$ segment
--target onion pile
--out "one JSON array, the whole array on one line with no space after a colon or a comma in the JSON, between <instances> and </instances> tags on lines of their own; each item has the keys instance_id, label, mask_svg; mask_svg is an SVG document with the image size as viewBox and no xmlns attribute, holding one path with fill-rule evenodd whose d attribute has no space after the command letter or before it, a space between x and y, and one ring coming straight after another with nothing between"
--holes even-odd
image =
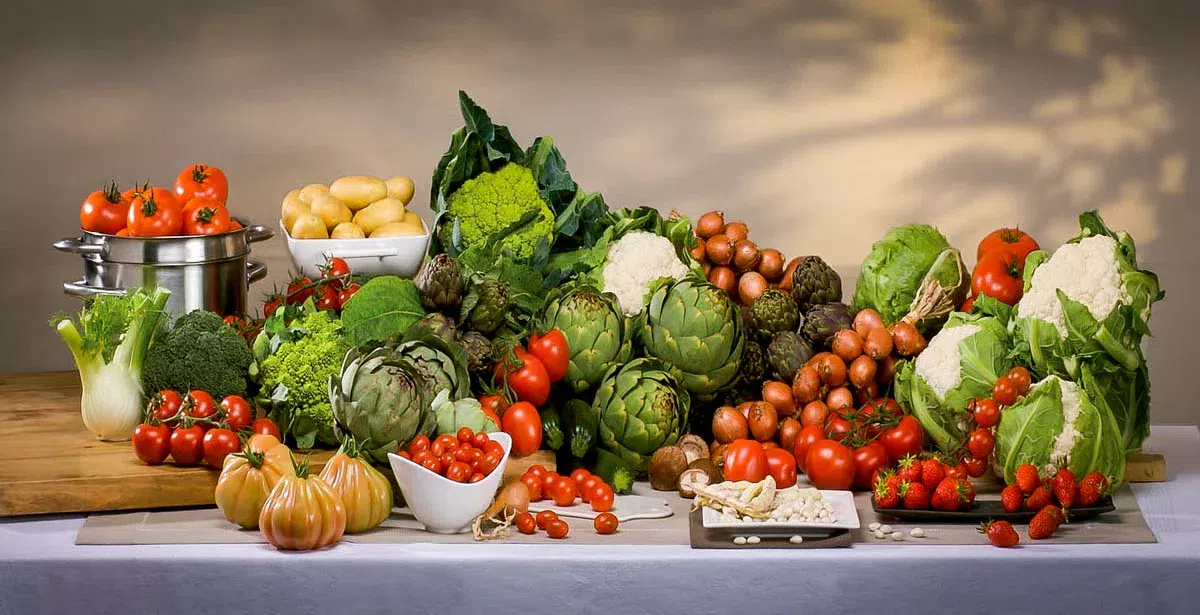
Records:
<instances>
[{"instance_id":1,"label":"onion pile","mask_svg":"<svg viewBox=\"0 0 1200 615\"><path fill-rule=\"evenodd\" d=\"M785 261L782 252L771 248L761 249L748 238L748 226L741 221L725 222L723 212L713 211L700 216L694 228L699 244L691 252L692 257L701 263L710 283L724 290L740 304L749 305L767 288L778 288L785 279Z\"/></svg>"}]
</instances>

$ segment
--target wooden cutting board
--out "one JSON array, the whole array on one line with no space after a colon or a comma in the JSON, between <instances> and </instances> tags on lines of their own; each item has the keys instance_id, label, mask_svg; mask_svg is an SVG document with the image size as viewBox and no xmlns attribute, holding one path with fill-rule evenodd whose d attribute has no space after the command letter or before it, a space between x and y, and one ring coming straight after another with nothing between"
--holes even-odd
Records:
<instances>
[{"instance_id":1,"label":"wooden cutting board","mask_svg":"<svg viewBox=\"0 0 1200 615\"><path fill-rule=\"evenodd\" d=\"M81 391L76 372L0 374L0 516L79 512L90 512L212 505L218 473L204 466L185 468L168 463L157 466L146 465L136 457L129 442L101 442L83 427L79 406ZM554 457L551 451L540 451L525 458L513 459L505 469L505 474L517 476L535 462L554 470ZM318 470L331 455L332 451L314 451L311 462Z\"/></svg>"}]
</instances>

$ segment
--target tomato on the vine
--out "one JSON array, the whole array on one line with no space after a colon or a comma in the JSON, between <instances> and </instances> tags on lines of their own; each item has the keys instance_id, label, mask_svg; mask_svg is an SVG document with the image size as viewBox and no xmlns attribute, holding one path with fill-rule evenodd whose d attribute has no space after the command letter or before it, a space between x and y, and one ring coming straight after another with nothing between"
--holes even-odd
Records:
<instances>
[{"instance_id":1,"label":"tomato on the vine","mask_svg":"<svg viewBox=\"0 0 1200 615\"><path fill-rule=\"evenodd\" d=\"M315 305L318 310L338 311L342 308L339 299L339 293L334 287L332 283L325 283L316 288L316 295Z\"/></svg>"},{"instance_id":2,"label":"tomato on the vine","mask_svg":"<svg viewBox=\"0 0 1200 615\"><path fill-rule=\"evenodd\" d=\"M197 197L187 202L182 208L182 232L186 235L211 235L229 232L231 221L230 216L224 205L212 199L201 197Z\"/></svg>"},{"instance_id":3,"label":"tomato on the vine","mask_svg":"<svg viewBox=\"0 0 1200 615\"><path fill-rule=\"evenodd\" d=\"M894 463L906 455L916 455L920 453L924 444L924 432L918 420L909 414L901 417L897 425L883 431L878 440L886 450L889 458Z\"/></svg>"},{"instance_id":4,"label":"tomato on the vine","mask_svg":"<svg viewBox=\"0 0 1200 615\"><path fill-rule=\"evenodd\" d=\"M241 444L237 434L226 428L215 428L206 432L202 441L204 459L209 466L216 469L222 469L225 458L229 455L236 453L241 449Z\"/></svg>"},{"instance_id":5,"label":"tomato on the vine","mask_svg":"<svg viewBox=\"0 0 1200 615\"><path fill-rule=\"evenodd\" d=\"M992 398L997 403L1003 406L1007 406L1011 405L1017 401L1019 397L1016 387L1012 381L1002 377L995 382L992 393Z\"/></svg>"},{"instance_id":6,"label":"tomato on the vine","mask_svg":"<svg viewBox=\"0 0 1200 615\"><path fill-rule=\"evenodd\" d=\"M794 455L789 451L777 447L765 450L768 467L768 473L774 480L778 488L786 488L795 485L797 481L797 465Z\"/></svg>"},{"instance_id":7,"label":"tomato on the vine","mask_svg":"<svg viewBox=\"0 0 1200 615\"><path fill-rule=\"evenodd\" d=\"M221 400L220 405L224 412L224 421L228 426L230 430L236 433L248 427L252 424L254 419L253 412L249 404L243 397L235 395L230 395Z\"/></svg>"},{"instance_id":8,"label":"tomato on the vine","mask_svg":"<svg viewBox=\"0 0 1200 615\"><path fill-rule=\"evenodd\" d=\"M128 211L127 224L130 236L137 237L177 236L181 233L183 222L181 208L168 193L157 197L147 193L141 193L133 198Z\"/></svg>"},{"instance_id":9,"label":"tomato on the vine","mask_svg":"<svg viewBox=\"0 0 1200 615\"><path fill-rule=\"evenodd\" d=\"M557 329L551 329L543 335L532 334L528 343L528 353L534 356L542 363L551 383L559 382L566 376L569 365L570 355L567 340L561 331Z\"/></svg>"},{"instance_id":10,"label":"tomato on the vine","mask_svg":"<svg viewBox=\"0 0 1200 615\"><path fill-rule=\"evenodd\" d=\"M348 264L344 259L337 257L330 257L321 269L323 278L332 279L339 289L343 287L343 282L350 273L350 269Z\"/></svg>"},{"instance_id":11,"label":"tomato on the vine","mask_svg":"<svg viewBox=\"0 0 1200 615\"><path fill-rule=\"evenodd\" d=\"M157 465L162 463L170 453L169 447L172 431L167 425L161 424L154 425L147 423L140 423L134 430L132 437L132 443L136 454L140 460L149 465Z\"/></svg>"},{"instance_id":12,"label":"tomato on the vine","mask_svg":"<svg viewBox=\"0 0 1200 615\"><path fill-rule=\"evenodd\" d=\"M1022 395L1028 392L1031 386L1031 382L1032 376L1027 368L1020 366L1015 366L1003 377L1010 382L1016 390L1018 395Z\"/></svg>"},{"instance_id":13,"label":"tomato on the vine","mask_svg":"<svg viewBox=\"0 0 1200 615\"><path fill-rule=\"evenodd\" d=\"M118 190L115 183L110 181L103 189L92 192L83 201L80 213L81 228L86 231L114 235L127 226L130 200L122 196Z\"/></svg>"},{"instance_id":14,"label":"tomato on the vine","mask_svg":"<svg viewBox=\"0 0 1200 615\"><path fill-rule=\"evenodd\" d=\"M968 476L975 478L982 476L987 470L987 458L969 457L964 462Z\"/></svg>"},{"instance_id":15,"label":"tomato on the vine","mask_svg":"<svg viewBox=\"0 0 1200 615\"><path fill-rule=\"evenodd\" d=\"M971 290L973 296L987 295L1007 305L1015 305L1023 294L1023 272L1022 262L1015 253L1008 251L996 251L985 254L978 262L972 275Z\"/></svg>"},{"instance_id":16,"label":"tomato on the vine","mask_svg":"<svg viewBox=\"0 0 1200 615\"><path fill-rule=\"evenodd\" d=\"M813 486L819 489L846 490L850 488L854 482L856 467L853 453L849 448L834 440L826 439L815 442L807 451L805 463L806 473Z\"/></svg>"},{"instance_id":17,"label":"tomato on the vine","mask_svg":"<svg viewBox=\"0 0 1200 615\"><path fill-rule=\"evenodd\" d=\"M853 425L838 412L831 412L828 417L824 429L827 438L836 441L842 441L849 433L853 429Z\"/></svg>"},{"instance_id":18,"label":"tomato on the vine","mask_svg":"<svg viewBox=\"0 0 1200 615\"><path fill-rule=\"evenodd\" d=\"M995 444L995 439L992 433L988 429L980 428L972 431L969 435L967 445L972 455L977 458L985 459L992 454Z\"/></svg>"},{"instance_id":19,"label":"tomato on the vine","mask_svg":"<svg viewBox=\"0 0 1200 615\"><path fill-rule=\"evenodd\" d=\"M339 306L344 306L359 289L361 285L357 283L353 283L344 287L342 290L338 292L338 300Z\"/></svg>"},{"instance_id":20,"label":"tomato on the vine","mask_svg":"<svg viewBox=\"0 0 1200 615\"><path fill-rule=\"evenodd\" d=\"M285 303L288 305L299 305L304 303L306 299L314 294L315 290L312 286L312 280L306 276L296 276L289 283L286 292Z\"/></svg>"},{"instance_id":21,"label":"tomato on the vine","mask_svg":"<svg viewBox=\"0 0 1200 615\"><path fill-rule=\"evenodd\" d=\"M270 435L282 441L282 435L280 430L274 421L268 418L261 418L253 421L251 428L252 433Z\"/></svg>"},{"instance_id":22,"label":"tomato on the vine","mask_svg":"<svg viewBox=\"0 0 1200 615\"><path fill-rule=\"evenodd\" d=\"M268 318L272 316L284 302L284 296L279 293L274 293L268 297L264 304L263 311L264 317Z\"/></svg>"},{"instance_id":23,"label":"tomato on the vine","mask_svg":"<svg viewBox=\"0 0 1200 615\"><path fill-rule=\"evenodd\" d=\"M999 404L993 398L982 398L973 400L972 415L975 423L978 427L989 428L996 426L1000 418L1000 411Z\"/></svg>"},{"instance_id":24,"label":"tomato on the vine","mask_svg":"<svg viewBox=\"0 0 1200 615\"><path fill-rule=\"evenodd\" d=\"M148 414L156 420L160 422L171 423L178 419L183 403L183 399L178 392L171 390L162 390L153 396L148 405Z\"/></svg>"},{"instance_id":25,"label":"tomato on the vine","mask_svg":"<svg viewBox=\"0 0 1200 615\"><path fill-rule=\"evenodd\" d=\"M224 172L218 168L202 164L197 164L181 170L175 181L173 194L182 204L194 198L201 197L213 199L223 205L227 203L229 187L227 178Z\"/></svg>"},{"instance_id":26,"label":"tomato on the vine","mask_svg":"<svg viewBox=\"0 0 1200 615\"><path fill-rule=\"evenodd\" d=\"M171 433L169 440L170 453L175 462L183 466L189 466L197 464L203 457L203 439L205 432L199 425L180 428Z\"/></svg>"},{"instance_id":27,"label":"tomato on the vine","mask_svg":"<svg viewBox=\"0 0 1200 615\"><path fill-rule=\"evenodd\" d=\"M498 426L501 425L501 418L507 408L507 404L501 396L493 394L484 394L478 400L480 403L483 411L486 416L493 419Z\"/></svg>"},{"instance_id":28,"label":"tomato on the vine","mask_svg":"<svg viewBox=\"0 0 1200 615\"><path fill-rule=\"evenodd\" d=\"M977 250L977 261L982 259L986 254L999 251L1008 251L1016 255L1022 264L1030 253L1040 248L1038 243L1029 235L1018 228L1001 228L990 233L981 240Z\"/></svg>"},{"instance_id":29,"label":"tomato on the vine","mask_svg":"<svg viewBox=\"0 0 1200 615\"><path fill-rule=\"evenodd\" d=\"M889 453L883 444L876 440L852 450L854 465L854 475L853 486L860 489L871 489L871 477L878 471L887 467L889 462Z\"/></svg>"},{"instance_id":30,"label":"tomato on the vine","mask_svg":"<svg viewBox=\"0 0 1200 615\"><path fill-rule=\"evenodd\" d=\"M765 449L758 441L747 439L738 439L728 444L725 453L723 471L724 477L730 481L740 481L757 482L762 480L768 475L769 465Z\"/></svg>"},{"instance_id":31,"label":"tomato on the vine","mask_svg":"<svg viewBox=\"0 0 1200 615\"><path fill-rule=\"evenodd\" d=\"M208 392L198 390L188 391L185 407L185 413L190 417L197 419L207 419L218 413L218 406L216 402Z\"/></svg>"},{"instance_id":32,"label":"tomato on the vine","mask_svg":"<svg viewBox=\"0 0 1200 615\"><path fill-rule=\"evenodd\" d=\"M513 454L519 457L531 454L540 448L543 436L542 425L540 415L535 407L528 402L523 401L512 405L505 412L502 418L501 426L503 431L511 436L513 441L512 446Z\"/></svg>"},{"instance_id":33,"label":"tomato on the vine","mask_svg":"<svg viewBox=\"0 0 1200 615\"><path fill-rule=\"evenodd\" d=\"M946 476L950 478L961 479L967 479L967 465L961 460L952 466L946 463Z\"/></svg>"},{"instance_id":34,"label":"tomato on the vine","mask_svg":"<svg viewBox=\"0 0 1200 615\"><path fill-rule=\"evenodd\" d=\"M794 456L800 471L805 471L804 461L808 451L815 442L826 439L825 433L822 427L815 425L810 425L801 429L796 438L794 449Z\"/></svg>"},{"instance_id":35,"label":"tomato on the vine","mask_svg":"<svg viewBox=\"0 0 1200 615\"><path fill-rule=\"evenodd\" d=\"M497 380L505 378L508 386L520 401L529 402L535 407L540 407L545 403L549 396L551 382L544 366L541 361L521 348L517 347L512 350L515 358L509 357L495 365L494 369Z\"/></svg>"}]
</instances>

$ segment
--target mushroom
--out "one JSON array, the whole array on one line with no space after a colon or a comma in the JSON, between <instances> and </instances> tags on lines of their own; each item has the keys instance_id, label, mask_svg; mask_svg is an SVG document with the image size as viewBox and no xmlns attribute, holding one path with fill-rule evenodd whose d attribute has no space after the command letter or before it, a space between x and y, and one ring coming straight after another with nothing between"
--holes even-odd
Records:
<instances>
[{"instance_id":1,"label":"mushroom","mask_svg":"<svg viewBox=\"0 0 1200 615\"><path fill-rule=\"evenodd\" d=\"M648 464L648 471L651 487L656 490L667 491L676 490L680 475L687 469L688 463L684 451L677 446L666 446L655 451Z\"/></svg>"},{"instance_id":2,"label":"mushroom","mask_svg":"<svg viewBox=\"0 0 1200 615\"><path fill-rule=\"evenodd\" d=\"M686 434L676 444L685 454L688 463L690 464L698 459L705 459L709 457L709 447L700 436L693 434Z\"/></svg>"},{"instance_id":3,"label":"mushroom","mask_svg":"<svg viewBox=\"0 0 1200 615\"><path fill-rule=\"evenodd\" d=\"M695 488L720 483L723 479L720 471L714 463L707 459L699 459L690 463L688 467L679 477L679 493L682 498L693 498L696 494Z\"/></svg>"}]
</instances>

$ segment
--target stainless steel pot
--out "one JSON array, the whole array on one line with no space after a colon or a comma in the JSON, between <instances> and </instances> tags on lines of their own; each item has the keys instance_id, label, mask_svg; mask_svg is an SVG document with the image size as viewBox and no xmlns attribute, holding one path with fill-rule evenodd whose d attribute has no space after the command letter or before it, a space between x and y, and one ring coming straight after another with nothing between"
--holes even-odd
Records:
<instances>
[{"instance_id":1,"label":"stainless steel pot","mask_svg":"<svg viewBox=\"0 0 1200 615\"><path fill-rule=\"evenodd\" d=\"M172 292L166 309L175 316L197 309L205 309L223 315L244 314L247 306L248 285L267 276L265 263L248 261L249 244L270 239L275 233L267 227L246 225L243 229L218 235L151 238L133 238L85 232L78 238L65 238L51 245L58 250L81 255L84 262L84 277L78 281L63 283L65 294L85 299L122 293L133 287L163 287Z\"/></svg>"}]
</instances>

